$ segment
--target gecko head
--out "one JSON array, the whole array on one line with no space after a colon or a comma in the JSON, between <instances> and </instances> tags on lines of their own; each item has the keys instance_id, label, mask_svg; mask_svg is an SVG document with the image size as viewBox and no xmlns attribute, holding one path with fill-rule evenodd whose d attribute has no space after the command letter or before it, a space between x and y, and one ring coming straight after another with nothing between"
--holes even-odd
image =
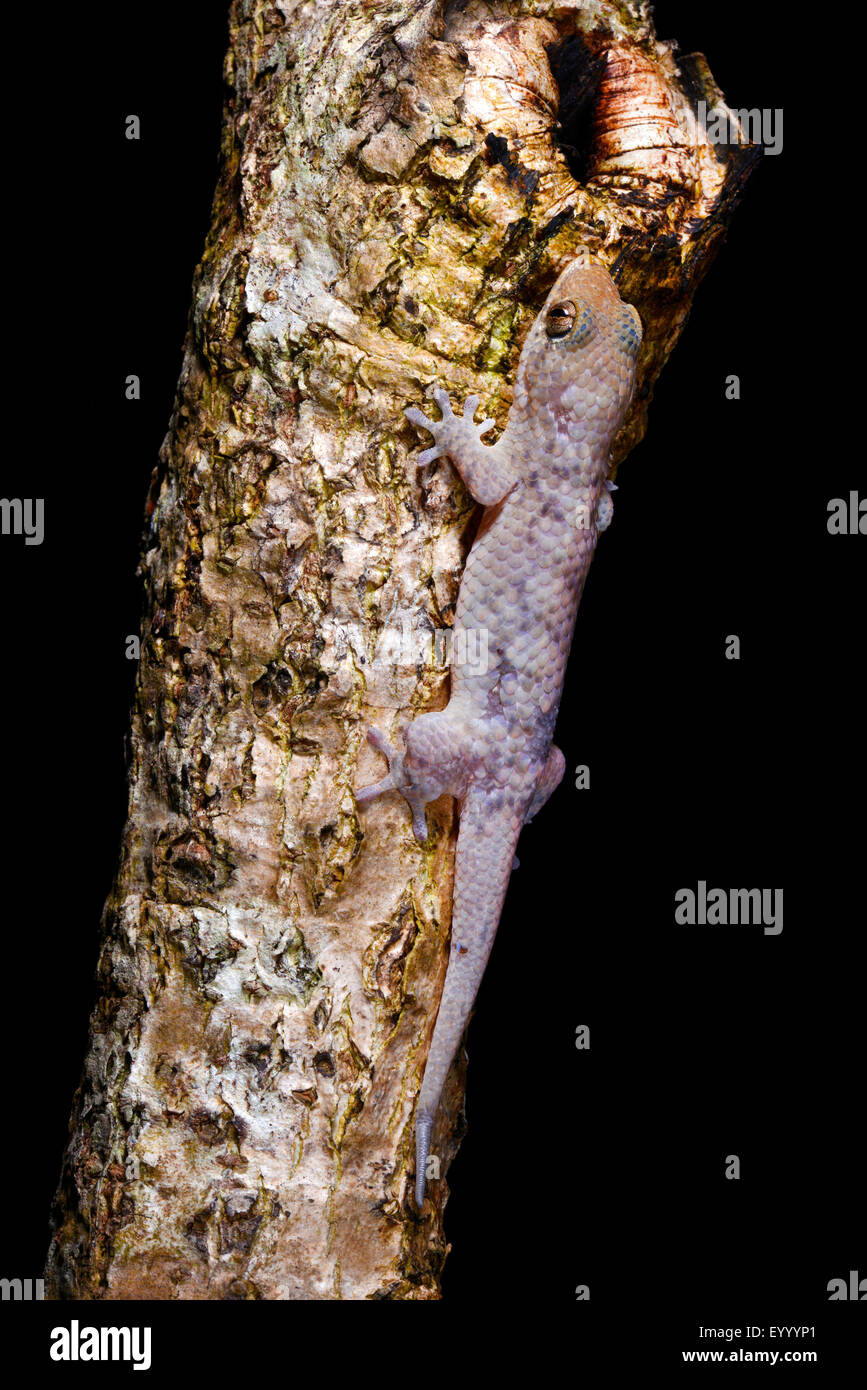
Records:
<instances>
[{"instance_id":1,"label":"gecko head","mask_svg":"<svg viewBox=\"0 0 867 1390\"><path fill-rule=\"evenodd\" d=\"M561 272L528 336L522 356L523 384L530 397L541 403L543 397L558 416L562 413L573 419L581 418L592 409L597 416L601 405L615 433L633 392L636 363L642 336L642 323L634 307L623 302L604 264L582 248Z\"/></svg>"}]
</instances>

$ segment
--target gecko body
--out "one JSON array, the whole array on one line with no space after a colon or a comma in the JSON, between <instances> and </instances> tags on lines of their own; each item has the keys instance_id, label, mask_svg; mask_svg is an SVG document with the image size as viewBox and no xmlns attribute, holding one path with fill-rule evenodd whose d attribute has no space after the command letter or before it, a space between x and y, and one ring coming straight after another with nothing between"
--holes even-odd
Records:
<instances>
[{"instance_id":1,"label":"gecko body","mask_svg":"<svg viewBox=\"0 0 867 1390\"><path fill-rule=\"evenodd\" d=\"M494 422L473 423L478 397L467 397L461 417L454 415L445 391L433 393L442 415L436 422L415 407L405 410L408 420L431 433L436 443L418 456L420 465L447 454L475 499L486 507L462 577L455 616L455 631L487 633L488 668L452 665L450 702L445 710L421 715L405 729L403 749L397 749L376 729L368 738L388 758L389 772L381 781L356 793L359 805L388 790L400 791L410 806L416 838L427 839L425 805L448 791L460 802L449 965L416 1111L416 1203L422 1206L431 1132L444 1082L467 1021L494 940L521 830L547 800L562 779L566 760L552 740L579 600L598 534L611 520L610 448L631 400L642 329L636 310L622 301L604 265L582 252L562 271L523 345L507 427L495 445L480 442Z\"/></svg>"}]
</instances>

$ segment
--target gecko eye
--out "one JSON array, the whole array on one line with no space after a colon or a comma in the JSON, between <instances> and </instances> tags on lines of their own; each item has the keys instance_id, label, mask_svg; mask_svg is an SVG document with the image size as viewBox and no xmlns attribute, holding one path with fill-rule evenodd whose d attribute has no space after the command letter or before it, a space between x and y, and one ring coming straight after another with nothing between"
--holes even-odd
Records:
<instances>
[{"instance_id":1,"label":"gecko eye","mask_svg":"<svg viewBox=\"0 0 867 1390\"><path fill-rule=\"evenodd\" d=\"M561 338L570 332L574 324L577 314L577 308L573 301L565 300L555 304L546 312L545 329L548 338Z\"/></svg>"}]
</instances>

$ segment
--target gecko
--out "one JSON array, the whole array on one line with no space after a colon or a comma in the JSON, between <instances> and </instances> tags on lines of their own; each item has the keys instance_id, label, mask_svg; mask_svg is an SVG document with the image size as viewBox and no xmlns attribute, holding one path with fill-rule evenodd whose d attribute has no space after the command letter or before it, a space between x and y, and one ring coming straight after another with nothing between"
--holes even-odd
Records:
<instances>
[{"instance_id":1,"label":"gecko","mask_svg":"<svg viewBox=\"0 0 867 1390\"><path fill-rule=\"evenodd\" d=\"M474 422L479 396L467 396L461 417L454 413L445 390L432 393L442 418L435 420L413 406L403 412L411 423L433 435L435 443L418 455L419 466L446 455L484 511L461 578L454 620L455 631L487 633L488 669L452 664L450 700L445 710L421 714L406 727L401 749L372 727L367 738L388 760L388 774L355 794L358 806L396 789L409 805L415 837L427 841L426 804L449 792L459 804L449 963L416 1108L415 1202L422 1209L431 1134L445 1080L467 1023L496 934L521 830L549 799L564 775L565 757L552 741L580 597L598 536L612 520L611 446L631 402L643 325L635 308L623 301L604 264L581 247L554 284L522 347L507 425L494 445L481 441L495 421Z\"/></svg>"}]
</instances>

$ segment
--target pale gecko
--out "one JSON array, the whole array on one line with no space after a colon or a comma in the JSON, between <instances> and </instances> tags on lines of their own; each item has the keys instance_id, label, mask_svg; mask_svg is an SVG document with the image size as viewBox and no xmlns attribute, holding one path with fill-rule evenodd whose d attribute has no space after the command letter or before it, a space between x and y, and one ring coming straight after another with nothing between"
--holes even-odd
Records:
<instances>
[{"instance_id":1,"label":"pale gecko","mask_svg":"<svg viewBox=\"0 0 867 1390\"><path fill-rule=\"evenodd\" d=\"M405 728L403 750L395 749L377 729L368 738L388 759L388 776L355 794L360 806L387 790L398 790L409 804L416 838L427 841L425 806L447 792L460 802L449 965L416 1110L415 1202L422 1207L431 1133L443 1086L469 1016L497 930L521 828L534 817L562 780L566 759L552 741L579 601L598 535L611 521L610 449L631 401L642 328L636 309L623 302L605 266L582 249L560 275L527 336L520 357L507 427L493 446L480 442L494 421L473 422L479 397L468 396L460 418L453 413L445 390L433 392L442 417L435 422L415 407L404 411L408 420L432 434L436 443L419 455L419 466L447 454L484 512L462 576L454 622L456 632L487 633L488 663L452 664L450 702L443 711L423 714Z\"/></svg>"}]
</instances>

